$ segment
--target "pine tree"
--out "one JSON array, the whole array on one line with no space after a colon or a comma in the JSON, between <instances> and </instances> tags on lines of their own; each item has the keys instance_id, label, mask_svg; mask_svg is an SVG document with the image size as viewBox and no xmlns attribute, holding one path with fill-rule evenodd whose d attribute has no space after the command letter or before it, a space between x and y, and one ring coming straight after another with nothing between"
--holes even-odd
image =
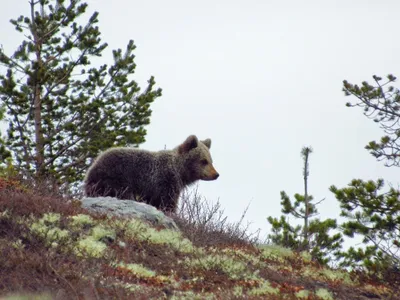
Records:
<instances>
[{"instance_id":1,"label":"pine tree","mask_svg":"<svg viewBox=\"0 0 400 300\"><path fill-rule=\"evenodd\" d=\"M339 189L333 185L330 189L335 195L341 206L341 214L350 220L342 224L345 235L352 237L356 234L363 236L364 248L356 248L352 247L346 252L339 253L338 258L342 260L342 266L363 266L372 271L386 269L390 267L400 268L400 200L400 192L392 187L386 192L382 192L384 185L384 179L379 179L375 181L364 181L360 179L355 179L345 188ZM379 123L385 134L379 142L373 140L365 147L376 159L385 161L385 166L400 166L400 144L399 140L400 134L400 91L391 84L396 81L396 76L390 75L384 80L380 77L373 75L374 85L365 81L360 85L352 84L345 80L343 82L343 90L346 96L353 95L359 100L354 103L345 103L349 107L362 107L366 116L375 122Z\"/></svg>"},{"instance_id":2,"label":"pine tree","mask_svg":"<svg viewBox=\"0 0 400 300\"><path fill-rule=\"evenodd\" d=\"M389 191L378 193L384 186L384 181L380 179L376 181L364 181L360 179L354 179L347 187L340 189L334 186L330 186L330 191L334 193L336 198L340 202L341 212L341 216L345 217L349 220L341 225L344 235L352 238L356 234L362 236L365 247L356 249L352 247L347 251L338 253L338 257L341 261L341 266L349 266L353 267L360 266L366 267L370 270L382 270L392 266L400 267L400 191L390 187Z\"/></svg>"},{"instance_id":3,"label":"pine tree","mask_svg":"<svg viewBox=\"0 0 400 300\"><path fill-rule=\"evenodd\" d=\"M285 192L281 190L281 197L282 213L287 216L292 216L303 221L303 225L292 226L282 215L279 219L271 217L267 218L272 227L272 233L268 236L273 243L279 245L298 251L307 251L312 255L313 259L323 264L328 263L331 259L330 255L333 254L339 250L343 241L341 233L337 233L331 236L329 235L329 231L337 228L336 220L332 219L327 219L323 221L315 217L319 214L316 207L322 200L313 204L313 196L308 193L309 160L309 156L312 152L312 147L304 147L301 152L302 157L304 161L303 175L304 183L304 195L294 194L295 199L293 203Z\"/></svg>"},{"instance_id":4,"label":"pine tree","mask_svg":"<svg viewBox=\"0 0 400 300\"><path fill-rule=\"evenodd\" d=\"M147 86L142 93L136 82L129 77L135 72L134 54L135 46L133 40L129 41L124 52L120 49L113 50L113 64L94 67L91 60L100 58L107 47L107 43L102 43L98 26L98 12L93 13L85 25L79 25L78 20L84 16L88 5L78 0L30 0L30 15L19 17L11 22L17 31L24 34L25 39L12 55L8 55L0 48L0 62L7 70L0 74L0 103L6 107L7 119L9 127L5 144L12 153L16 166L27 176L38 178L55 177L60 184L75 183L83 178L85 171L92 160L100 151L113 146L137 146L145 141L146 131L143 127L150 122L151 111L150 104L161 95L161 89L155 89L154 77L149 78Z\"/></svg>"},{"instance_id":5,"label":"pine tree","mask_svg":"<svg viewBox=\"0 0 400 300\"><path fill-rule=\"evenodd\" d=\"M348 102L345 104L349 107L363 107L364 115L378 123L379 123L385 134L380 141L371 141L365 148L375 157L379 160L384 160L387 166L400 166L400 143L399 139L400 135L400 97L399 90L390 84L396 81L396 77L392 75L388 75L385 81L381 77L373 76L374 81L373 85L365 81L360 85L352 84L345 80L343 82L343 90L346 96L354 96L359 100L354 103Z\"/></svg>"}]
</instances>

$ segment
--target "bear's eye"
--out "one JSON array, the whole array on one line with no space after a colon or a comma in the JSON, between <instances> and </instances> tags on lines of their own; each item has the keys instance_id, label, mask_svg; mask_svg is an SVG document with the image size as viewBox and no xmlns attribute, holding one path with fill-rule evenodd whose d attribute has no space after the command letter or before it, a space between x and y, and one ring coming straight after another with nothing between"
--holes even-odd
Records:
<instances>
[{"instance_id":1,"label":"bear's eye","mask_svg":"<svg viewBox=\"0 0 400 300\"><path fill-rule=\"evenodd\" d=\"M207 165L208 163L209 162L205 159L201 160L201 162L202 165Z\"/></svg>"}]
</instances>

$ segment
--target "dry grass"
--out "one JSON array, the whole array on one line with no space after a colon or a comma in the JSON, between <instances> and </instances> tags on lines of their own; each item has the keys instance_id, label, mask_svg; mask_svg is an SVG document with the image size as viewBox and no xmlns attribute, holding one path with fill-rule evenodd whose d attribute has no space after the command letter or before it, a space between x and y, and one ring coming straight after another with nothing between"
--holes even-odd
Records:
<instances>
[{"instance_id":1,"label":"dry grass","mask_svg":"<svg viewBox=\"0 0 400 300\"><path fill-rule=\"evenodd\" d=\"M198 246L211 246L248 245L260 243L259 234L259 230L253 233L250 232L249 227L250 223L244 224L244 219L247 212L247 207L238 222L230 222L224 212L219 201L215 203L210 203L199 194L196 188L192 193L184 193L181 199L181 206L176 216L172 216L186 237Z\"/></svg>"}]
</instances>

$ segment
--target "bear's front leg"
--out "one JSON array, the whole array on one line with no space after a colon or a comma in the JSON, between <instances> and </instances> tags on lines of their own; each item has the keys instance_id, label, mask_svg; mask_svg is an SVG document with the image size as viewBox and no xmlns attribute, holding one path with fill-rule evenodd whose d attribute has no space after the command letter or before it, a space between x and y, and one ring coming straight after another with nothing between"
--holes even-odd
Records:
<instances>
[{"instance_id":1,"label":"bear's front leg","mask_svg":"<svg viewBox=\"0 0 400 300\"><path fill-rule=\"evenodd\" d=\"M158 208L164 212L172 213L176 213L178 206L178 202L180 194L179 191L171 190L167 192L160 196Z\"/></svg>"}]
</instances>

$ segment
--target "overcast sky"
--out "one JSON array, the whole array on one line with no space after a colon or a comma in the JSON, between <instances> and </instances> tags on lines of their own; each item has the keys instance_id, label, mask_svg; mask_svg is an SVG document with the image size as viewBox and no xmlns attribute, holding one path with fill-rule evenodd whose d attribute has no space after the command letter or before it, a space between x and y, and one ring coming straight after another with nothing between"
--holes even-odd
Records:
<instances>
[{"instance_id":1,"label":"overcast sky","mask_svg":"<svg viewBox=\"0 0 400 300\"><path fill-rule=\"evenodd\" d=\"M219 199L231 221L236 221L251 201L246 220L253 222L252 229L261 228L264 235L269 231L267 216L281 216L280 191L284 190L290 195L303 192L301 147L311 145L315 152L310 156L309 192L317 199L327 198L319 208L322 218L339 218L339 205L328 189L331 184L344 188L353 178L370 179L382 178L398 186L398 169L385 167L363 148L369 141L380 138L383 134L378 125L364 116L361 109L344 107L346 102L355 99L342 95L342 81L346 79L353 83L371 80L374 74L383 76L389 73L400 76L400 43L398 37L400 1L373 1L369 0L335 1L239 1L229 0L209 1L140 1L118 0L109 1L89 0L89 12L98 11L103 41L108 43L109 47L102 58L106 64L112 61L111 49L125 48L129 38L135 41L137 70L135 79L144 87L148 78L154 74L158 86L163 89L163 96L154 102L151 123L148 127L147 141L141 148L156 150L175 147L191 134L195 134L201 139L212 138L211 153L220 176L217 181L199 183L199 192L211 202ZM10 0L0 11L0 42L7 53L12 53L22 38L8 21L22 14L29 14L28 0Z\"/></svg>"}]
</instances>

